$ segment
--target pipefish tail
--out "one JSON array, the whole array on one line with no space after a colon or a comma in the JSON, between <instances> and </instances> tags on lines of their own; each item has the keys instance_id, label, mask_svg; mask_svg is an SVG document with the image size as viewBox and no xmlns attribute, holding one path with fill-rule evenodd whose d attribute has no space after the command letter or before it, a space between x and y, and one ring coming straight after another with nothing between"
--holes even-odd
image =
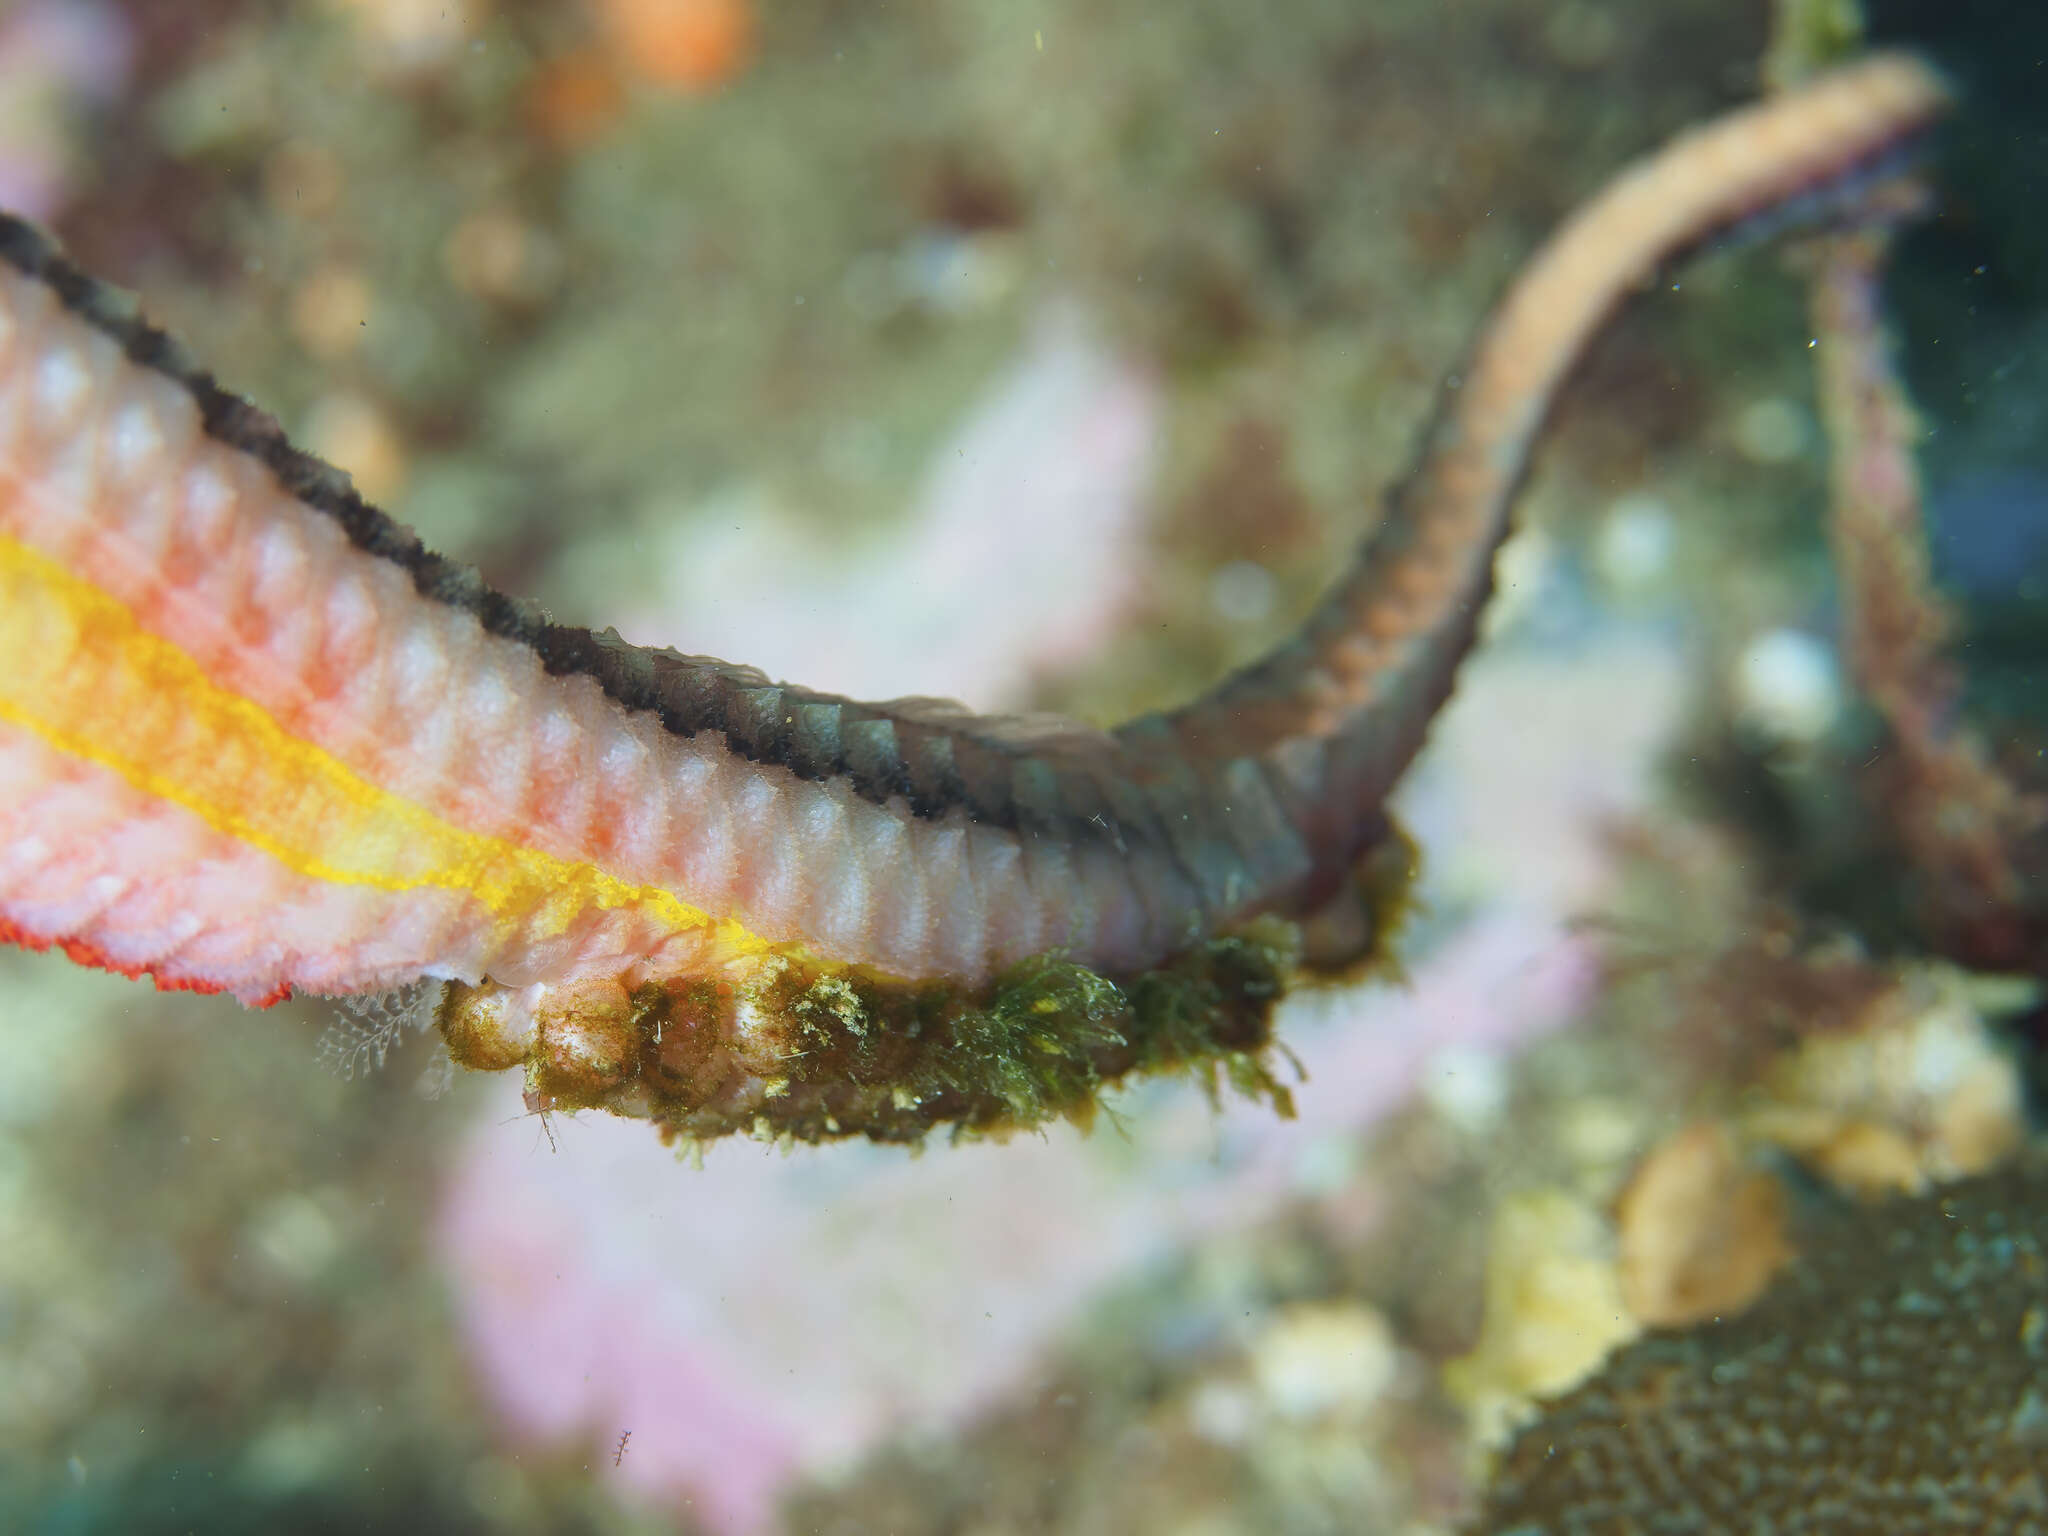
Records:
<instances>
[{"instance_id":1,"label":"pipefish tail","mask_svg":"<svg viewBox=\"0 0 2048 1536\"><path fill-rule=\"evenodd\" d=\"M1491 313L1373 534L1294 639L1184 707L1100 732L1060 718L986 716L923 698L864 703L773 681L757 670L565 626L431 551L199 366L27 222L0 220L0 936L131 974L262 1004L294 990L345 995L441 979L438 1021L458 1061L524 1069L535 1108L596 1106L653 1117L672 1133L915 1138L939 1123L982 1130L1088 1111L1101 1083L1133 1069L1216 1064L1284 1100L1263 1066L1267 1009L1313 934L1311 961L1370 949L1378 883L1358 873L1401 847L1382 810L1470 650L1520 483L1560 387L1612 311L1673 259L1731 232L1862 217L1905 147L1945 111L1944 86L1913 58L1883 55L1697 130L1624 172L1544 246Z\"/></svg>"}]
</instances>

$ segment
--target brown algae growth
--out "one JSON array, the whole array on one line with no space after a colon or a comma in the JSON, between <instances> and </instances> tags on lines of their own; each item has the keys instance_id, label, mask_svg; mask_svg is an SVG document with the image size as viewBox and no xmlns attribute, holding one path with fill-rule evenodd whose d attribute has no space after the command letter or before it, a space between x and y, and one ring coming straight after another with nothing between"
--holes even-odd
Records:
<instances>
[{"instance_id":1,"label":"brown algae growth","mask_svg":"<svg viewBox=\"0 0 2048 1536\"><path fill-rule=\"evenodd\" d=\"M1205 943L1168 965L1121 983L1053 954L1016 964L978 997L947 983L910 983L781 956L736 983L695 977L547 1008L535 1023L504 988L450 984L436 1015L455 1062L485 1071L525 1066L527 1105L535 1111L598 1109L655 1120L666 1139L705 1141L733 1133L806 1143L857 1135L884 1142L916 1142L936 1126L952 1126L955 1135L1002 1135L1064 1118L1087 1124L1106 1091L1133 1074L1188 1073L1217 1099L1226 1085L1291 1117L1292 1095L1275 1073L1271 1013L1297 966L1298 932L1270 919Z\"/></svg>"}]
</instances>

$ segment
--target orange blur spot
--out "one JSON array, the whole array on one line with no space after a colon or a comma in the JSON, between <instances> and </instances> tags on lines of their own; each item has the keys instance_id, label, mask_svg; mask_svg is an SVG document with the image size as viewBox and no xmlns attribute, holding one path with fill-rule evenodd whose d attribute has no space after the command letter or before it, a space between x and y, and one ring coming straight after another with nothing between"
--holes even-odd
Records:
<instances>
[{"instance_id":1,"label":"orange blur spot","mask_svg":"<svg viewBox=\"0 0 2048 1536\"><path fill-rule=\"evenodd\" d=\"M625 98L615 65L605 51L591 46L572 51L543 66L527 88L524 105L534 133L557 149L574 150L591 141L611 123Z\"/></svg>"},{"instance_id":2,"label":"orange blur spot","mask_svg":"<svg viewBox=\"0 0 2048 1536\"><path fill-rule=\"evenodd\" d=\"M596 0L602 21L627 71L652 83L682 91L712 88L736 74L746 61L751 46L753 20L748 0Z\"/></svg>"}]
</instances>

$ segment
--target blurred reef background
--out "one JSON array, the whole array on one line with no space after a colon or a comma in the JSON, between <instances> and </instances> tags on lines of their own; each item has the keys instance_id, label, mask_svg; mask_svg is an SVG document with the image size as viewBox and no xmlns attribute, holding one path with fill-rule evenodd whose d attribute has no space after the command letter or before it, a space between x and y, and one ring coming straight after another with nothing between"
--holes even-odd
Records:
<instances>
[{"instance_id":1,"label":"blurred reef background","mask_svg":"<svg viewBox=\"0 0 2048 1536\"><path fill-rule=\"evenodd\" d=\"M1921 1394L1784 1400L1789 1421L1871 1486L1912 1475L1917 1418L1971 1424L1982 1530L2048 1531L2048 1186L2034 1145L2048 1050L2048 853L2015 839L1999 891L1960 890L1927 862L1957 804L1914 783L1834 639L1845 602L1827 537L1827 454L1799 259L1757 250L1711 255L1622 318L1570 394L1506 557L1491 631L1398 807L1424 851L1423 908L1401 938L1404 977L1298 996L1279 1023L1304 1069L1293 1122L1171 1082L1121 1094L1092 1132L926 1151L725 1146L681 1164L641 1126L525 1116L514 1083L447 1079L427 1037L389 1039L315 998L256 1014L5 951L0 979L0 1528L42 1533L329 1531L917 1533L1651 1531L1679 1505L1631 1506L1627 1450L1573 1462L1609 1409L1676 1444L1724 1432L1717 1365L1790 1381L1805 1327L1930 1296L1941 1320L1888 1333ZM1284 633L1357 537L1489 299L1547 230L1629 156L1758 91L1773 18L1764 0L1177 0L300 0L0 0L0 201L34 216L424 538L572 620L870 697L929 692L1108 719L1180 698ZM1949 600L1939 730L1964 732L2021 801L2048 792L2048 14L2002 0L1868 0L1871 38L1925 49L1954 75L1964 104L1937 157L1938 216L1902 239L1887 292L1917 406L1934 572ZM1790 1517L1818 1495L1738 1445Z\"/></svg>"}]
</instances>

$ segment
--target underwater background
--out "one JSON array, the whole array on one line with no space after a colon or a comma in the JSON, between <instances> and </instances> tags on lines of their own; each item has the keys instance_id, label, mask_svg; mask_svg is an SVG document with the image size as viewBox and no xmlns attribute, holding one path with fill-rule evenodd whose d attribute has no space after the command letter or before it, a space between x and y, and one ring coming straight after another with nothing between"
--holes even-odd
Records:
<instances>
[{"instance_id":1,"label":"underwater background","mask_svg":"<svg viewBox=\"0 0 2048 1536\"><path fill-rule=\"evenodd\" d=\"M2041 842L2014 838L1990 895L1942 863L1959 799L1918 779L1837 638L1844 609L1800 257L1763 246L1706 256L1619 320L1567 397L1507 554L1487 637L1396 806L1424 858L1395 974L1291 997L1277 1028L1301 1068L1292 1120L1173 1081L1117 1093L1090 1130L906 1151L723 1144L684 1161L632 1123L526 1113L517 1082L452 1076L433 1042L305 998L259 1013L0 951L0 1529L34 1531L1282 1532L1729 1529L1730 1510L1635 1507L1624 1424L1655 1441L1660 1404L1725 1429L1738 1474L1767 1424L1863 1467L1934 1440L2010 1530L2047 1529L2048 1349L2048 1177L2037 1151L2048 927ZM36 218L424 538L562 617L864 696L928 693L1107 720L1178 700L1283 635L1353 544L1490 300L1547 230L1632 155L1760 90L1775 17L1762 0L1313 0L1266 11L1231 0L551 0L0 0L0 202ZM1914 402L1947 665L1925 702L2018 797L2048 794L2041 664L2048 624L2048 16L2021 4L1869 2L1868 37L1926 51L1962 96L1935 160L1936 215L1899 240L1889 306ZM1781 1349L1806 1337L1899 1386L1881 1407L1809 1386ZM1609 1502L1542 1483L1550 1443L1614 1445ZM1925 1326L1844 1341L1827 1329L1902 1294L1935 1298ZM1848 5L1780 6L1779 29L1857 25ZM1761 1478L1789 1521L1818 1495Z\"/></svg>"}]
</instances>

